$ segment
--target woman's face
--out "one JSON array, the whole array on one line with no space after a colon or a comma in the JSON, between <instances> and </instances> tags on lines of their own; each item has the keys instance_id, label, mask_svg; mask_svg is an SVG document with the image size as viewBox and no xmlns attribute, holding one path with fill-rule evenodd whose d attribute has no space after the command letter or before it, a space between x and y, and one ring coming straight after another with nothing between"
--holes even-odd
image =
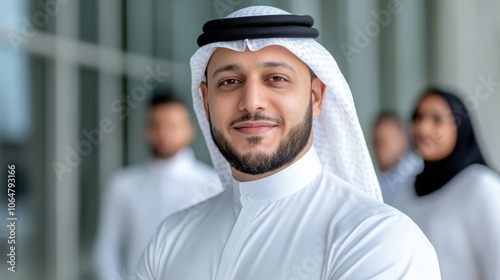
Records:
<instances>
[{"instance_id":1,"label":"woman's face","mask_svg":"<svg viewBox=\"0 0 500 280\"><path fill-rule=\"evenodd\" d=\"M444 98L435 94L430 94L423 98L418 105L417 110L412 125L413 140L418 151L424 160L429 161L436 161L441 160L450 155L456 145L457 137L457 129L452 112Z\"/></svg>"}]
</instances>

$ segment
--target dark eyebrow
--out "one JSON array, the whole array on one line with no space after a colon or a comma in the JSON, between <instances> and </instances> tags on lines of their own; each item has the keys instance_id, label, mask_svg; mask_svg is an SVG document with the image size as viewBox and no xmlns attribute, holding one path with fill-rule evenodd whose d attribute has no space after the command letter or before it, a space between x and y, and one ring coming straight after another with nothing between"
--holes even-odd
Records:
<instances>
[{"instance_id":1,"label":"dark eyebrow","mask_svg":"<svg viewBox=\"0 0 500 280\"><path fill-rule=\"evenodd\" d=\"M213 74L212 77L212 79L218 74L222 72L229 71L238 71L242 69L237 65L235 64L230 64L228 65L222 66L216 69Z\"/></svg>"},{"instance_id":2,"label":"dark eyebrow","mask_svg":"<svg viewBox=\"0 0 500 280\"><path fill-rule=\"evenodd\" d=\"M266 68L270 68L283 67L297 74L296 70L291 66L290 65L283 62L264 62L266 63L262 63L262 66Z\"/></svg>"}]
</instances>

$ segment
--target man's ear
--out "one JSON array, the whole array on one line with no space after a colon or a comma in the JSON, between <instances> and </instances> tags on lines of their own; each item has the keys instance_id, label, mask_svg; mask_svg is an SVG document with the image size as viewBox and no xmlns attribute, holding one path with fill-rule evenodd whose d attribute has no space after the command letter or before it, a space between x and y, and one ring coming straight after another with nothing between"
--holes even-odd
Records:
<instances>
[{"instance_id":1,"label":"man's ear","mask_svg":"<svg viewBox=\"0 0 500 280\"><path fill-rule=\"evenodd\" d=\"M325 85L318 77L314 77L312 81L311 88L312 99L313 115L315 118L321 112L322 108L322 103L325 91L326 86Z\"/></svg>"},{"instance_id":2,"label":"man's ear","mask_svg":"<svg viewBox=\"0 0 500 280\"><path fill-rule=\"evenodd\" d=\"M208 121L209 118L209 114L208 97L208 87L206 82L202 82L200 85L200 89L202 96L204 108L205 114Z\"/></svg>"}]
</instances>

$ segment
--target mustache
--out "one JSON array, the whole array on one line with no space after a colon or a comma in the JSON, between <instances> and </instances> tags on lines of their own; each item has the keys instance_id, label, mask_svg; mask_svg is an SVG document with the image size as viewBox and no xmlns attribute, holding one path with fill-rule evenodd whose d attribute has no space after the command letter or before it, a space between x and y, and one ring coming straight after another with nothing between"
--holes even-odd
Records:
<instances>
[{"instance_id":1,"label":"mustache","mask_svg":"<svg viewBox=\"0 0 500 280\"><path fill-rule=\"evenodd\" d=\"M263 115L264 114L257 113L253 115L249 113L246 113L240 117L230 122L230 126L232 126L242 122L249 121L261 121L261 120L274 122L275 123L279 125L283 123L283 121L281 119L277 118L275 118Z\"/></svg>"}]
</instances>

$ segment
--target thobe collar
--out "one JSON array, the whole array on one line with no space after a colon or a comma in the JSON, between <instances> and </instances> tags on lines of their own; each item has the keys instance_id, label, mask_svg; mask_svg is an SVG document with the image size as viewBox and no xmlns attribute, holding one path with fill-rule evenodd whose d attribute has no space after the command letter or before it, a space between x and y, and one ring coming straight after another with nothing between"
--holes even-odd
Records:
<instances>
[{"instance_id":1,"label":"thobe collar","mask_svg":"<svg viewBox=\"0 0 500 280\"><path fill-rule=\"evenodd\" d=\"M156 159L154 163L154 170L163 176L173 176L184 173L190 171L194 160L195 160L194 153L191 148L184 148L178 152L170 158L166 159Z\"/></svg>"},{"instance_id":2,"label":"thobe collar","mask_svg":"<svg viewBox=\"0 0 500 280\"><path fill-rule=\"evenodd\" d=\"M316 178L323 168L314 147L311 147L307 153L294 163L286 168L274 174L264 178L252 181L240 182L233 178L233 185L234 197L237 203L244 207L248 205L257 204L263 204L268 203L282 199L296 192L305 187Z\"/></svg>"}]
</instances>

